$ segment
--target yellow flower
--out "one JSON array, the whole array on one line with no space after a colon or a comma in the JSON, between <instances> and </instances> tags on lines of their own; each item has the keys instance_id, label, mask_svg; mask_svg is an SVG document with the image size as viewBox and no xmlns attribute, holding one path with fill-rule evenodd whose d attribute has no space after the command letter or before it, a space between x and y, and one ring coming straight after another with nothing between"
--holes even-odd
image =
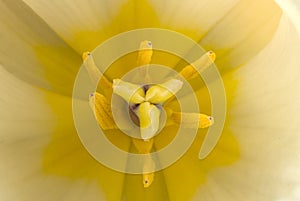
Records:
<instances>
[{"instance_id":1,"label":"yellow flower","mask_svg":"<svg viewBox=\"0 0 300 201\"><path fill-rule=\"evenodd\" d=\"M194 201L225 200L265 200L293 201L299 200L300 179L299 163L300 75L299 5L296 0L275 2L271 0L200 0L171 1L149 0L131 0L47 1L26 0L22 1L0 1L1 46L0 63L1 86L0 160L0 200L110 200L151 200ZM204 48L216 52L217 58L215 62L223 79L227 98L227 115L223 133L215 149L204 160L199 160L198 154L207 130L199 130L196 139L190 148L177 162L166 168L155 173L155 179L149 188L144 188L141 182L142 175L125 174L113 170L96 161L83 146L77 134L72 117L72 91L76 75L82 63L81 56L83 52L92 50L107 39L126 31L149 27L168 29L181 33L196 41ZM118 60L105 72L108 78L120 78L132 68L120 66L135 66L135 55L131 54ZM116 130L106 130L105 134L109 141L121 149L134 153L137 152L129 137ZM209 93L205 87L199 89L199 85L203 83L199 76L190 81L201 101L198 106L209 115L211 111ZM153 53L153 61L178 70L182 67L176 56L158 51ZM154 141L156 148L161 149L173 139L177 127L168 127Z\"/></svg>"}]
</instances>

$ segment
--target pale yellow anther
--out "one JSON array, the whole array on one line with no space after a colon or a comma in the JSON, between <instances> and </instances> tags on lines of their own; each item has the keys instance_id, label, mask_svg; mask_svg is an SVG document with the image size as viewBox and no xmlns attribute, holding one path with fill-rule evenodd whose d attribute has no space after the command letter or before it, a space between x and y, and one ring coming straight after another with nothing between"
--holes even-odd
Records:
<instances>
[{"instance_id":1,"label":"pale yellow anther","mask_svg":"<svg viewBox=\"0 0 300 201\"><path fill-rule=\"evenodd\" d=\"M145 100L150 102L154 104L161 104L168 100L168 99L172 97L182 88L183 82L177 79L171 79L166 82L162 84L155 85L150 87L146 93L146 95Z\"/></svg>"},{"instance_id":2,"label":"pale yellow anther","mask_svg":"<svg viewBox=\"0 0 300 201\"><path fill-rule=\"evenodd\" d=\"M185 128L206 128L214 124L214 118L205 114L197 113L185 113L177 112L173 112L168 114L170 115L169 117L174 123L180 125Z\"/></svg>"},{"instance_id":3,"label":"pale yellow anther","mask_svg":"<svg viewBox=\"0 0 300 201\"><path fill-rule=\"evenodd\" d=\"M138 85L123 81L120 79L114 79L113 82L113 93L114 93L120 96L126 101L129 103L138 104L144 102L145 98L144 99L145 95L143 88L139 85Z\"/></svg>"},{"instance_id":4,"label":"pale yellow anther","mask_svg":"<svg viewBox=\"0 0 300 201\"><path fill-rule=\"evenodd\" d=\"M95 92L89 96L89 104L93 111L97 121L102 129L106 130L111 129L118 129L118 128L113 119L111 108L109 101L101 94L97 92Z\"/></svg>"},{"instance_id":5,"label":"pale yellow anther","mask_svg":"<svg viewBox=\"0 0 300 201\"><path fill-rule=\"evenodd\" d=\"M84 52L82 56L83 62L86 68L90 78L91 79L93 83L98 83L98 81L100 82L99 83L105 91L110 91L107 93L111 92L112 84L100 71L96 65L94 61L93 56L89 53L91 52ZM99 81L100 76L101 78Z\"/></svg>"},{"instance_id":6,"label":"pale yellow anther","mask_svg":"<svg viewBox=\"0 0 300 201\"><path fill-rule=\"evenodd\" d=\"M160 115L160 110L154 105L148 102L144 102L139 105L139 106L136 113L139 118L140 124L140 128L141 138L144 140L148 140L155 136L155 135L159 129Z\"/></svg>"},{"instance_id":7,"label":"pale yellow anther","mask_svg":"<svg viewBox=\"0 0 300 201\"><path fill-rule=\"evenodd\" d=\"M186 79L191 79L195 78L198 74L199 73L203 72L206 69L212 64L213 64L216 58L216 54L212 51L210 51L203 55L197 60L190 65L187 66L182 69L179 74Z\"/></svg>"}]
</instances>

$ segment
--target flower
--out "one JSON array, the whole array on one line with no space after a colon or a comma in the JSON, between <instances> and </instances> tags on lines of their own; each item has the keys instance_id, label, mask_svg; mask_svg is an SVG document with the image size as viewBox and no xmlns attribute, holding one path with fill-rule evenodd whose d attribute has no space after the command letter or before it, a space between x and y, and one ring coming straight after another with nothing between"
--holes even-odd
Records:
<instances>
[{"instance_id":1,"label":"flower","mask_svg":"<svg viewBox=\"0 0 300 201\"><path fill-rule=\"evenodd\" d=\"M1 198L8 200L173 200L177 201L188 200L298 200L300 187L299 156L299 101L300 93L299 64L299 26L297 17L299 10L288 5L297 1L277 1L283 10L274 1L232 0L196 1L192 0L163 2L158 0L82 1L43 1L25 0L24 2L4 1L0 2L1 40L0 70L1 76L1 146ZM106 167L94 160L82 145L76 133L72 117L71 98L73 86L77 72L82 63L81 58L82 52L93 49L106 40L122 32L146 27L153 27L169 29L185 34L197 42L206 49L215 51L217 55L216 63L224 81L228 103L228 111L225 127L220 140L211 154L202 161L197 157L205 132L200 130L194 143L185 155L173 165L155 173L155 181L148 189L144 189L140 179L142 175L129 175L117 172ZM130 139L120 132L106 131L109 140L125 151L130 147ZM204 90L197 90L196 95L204 99L200 106L209 106L209 94ZM177 60L172 55L160 54L164 61L166 66L174 66ZM159 149L169 142L168 139L161 137L157 145ZM119 77L113 68L107 72L107 77ZM116 62L115 67L119 67L127 59ZM170 128L164 135L174 132L177 128ZM196 78L194 85L202 80ZM209 113L211 108L207 107L205 112Z\"/></svg>"}]
</instances>

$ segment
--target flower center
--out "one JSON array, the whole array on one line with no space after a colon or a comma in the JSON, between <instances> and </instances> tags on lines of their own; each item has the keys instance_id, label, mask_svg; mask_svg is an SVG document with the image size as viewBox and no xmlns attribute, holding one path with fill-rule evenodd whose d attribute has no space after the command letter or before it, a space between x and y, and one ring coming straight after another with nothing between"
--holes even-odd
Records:
<instances>
[{"instance_id":1,"label":"flower center","mask_svg":"<svg viewBox=\"0 0 300 201\"><path fill-rule=\"evenodd\" d=\"M149 187L153 181L155 165L150 155L152 149L154 136L158 133L164 120L168 121L168 125L179 125L185 128L205 128L211 126L214 122L213 118L205 114L176 111L171 107L168 107L168 103L175 99L177 94L183 86L183 81L193 79L212 64L215 58L215 54L211 51L201 56L198 60L182 69L177 75L169 76L163 80L153 81L161 73L156 73L154 76L149 74L149 68L153 52L152 49L152 44L149 40L141 42L136 64L141 67L134 73L135 77L128 79L118 78L111 81L102 74L94 62L92 55L87 53L83 55L83 60L92 81L97 82L100 76L101 78L98 84L102 87L102 93L95 92L89 99L91 107L100 126L103 130L114 129L120 129L123 131L138 131L132 137L133 145L140 154L149 154L148 159L144 161L143 181L144 187Z\"/></svg>"},{"instance_id":2,"label":"flower center","mask_svg":"<svg viewBox=\"0 0 300 201\"><path fill-rule=\"evenodd\" d=\"M141 138L144 140L148 140L155 136L159 129L161 115L161 111L164 103L171 98L181 89L183 82L177 79L171 79L161 84L145 85L141 85L135 84L118 79L114 79L113 82L113 93L118 95L125 101L128 106L130 116L134 123L139 126Z\"/></svg>"}]
</instances>

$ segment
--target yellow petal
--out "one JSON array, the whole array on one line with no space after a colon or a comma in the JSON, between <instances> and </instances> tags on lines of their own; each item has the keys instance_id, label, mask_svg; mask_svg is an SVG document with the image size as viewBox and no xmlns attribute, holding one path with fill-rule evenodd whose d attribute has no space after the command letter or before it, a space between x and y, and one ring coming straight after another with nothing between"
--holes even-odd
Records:
<instances>
[{"instance_id":1,"label":"yellow petal","mask_svg":"<svg viewBox=\"0 0 300 201\"><path fill-rule=\"evenodd\" d=\"M140 126L140 130L142 139L147 140L151 139L157 132L159 128L160 118L160 111L156 106L151 104L148 102L144 102L139 105L139 106L136 113L139 118Z\"/></svg>"},{"instance_id":2,"label":"yellow petal","mask_svg":"<svg viewBox=\"0 0 300 201\"><path fill-rule=\"evenodd\" d=\"M122 97L126 102L131 103L138 104L144 101L146 99L144 98L145 94L144 91L140 85L133 84L129 82L122 81L121 79L114 79L113 82L113 92L118 95Z\"/></svg>"},{"instance_id":3,"label":"yellow petal","mask_svg":"<svg viewBox=\"0 0 300 201\"><path fill-rule=\"evenodd\" d=\"M163 103L176 94L181 88L183 84L183 82L177 79L173 79L169 80L164 83L156 85L150 87L146 93L146 95L145 100L150 102L154 104Z\"/></svg>"}]
</instances>

